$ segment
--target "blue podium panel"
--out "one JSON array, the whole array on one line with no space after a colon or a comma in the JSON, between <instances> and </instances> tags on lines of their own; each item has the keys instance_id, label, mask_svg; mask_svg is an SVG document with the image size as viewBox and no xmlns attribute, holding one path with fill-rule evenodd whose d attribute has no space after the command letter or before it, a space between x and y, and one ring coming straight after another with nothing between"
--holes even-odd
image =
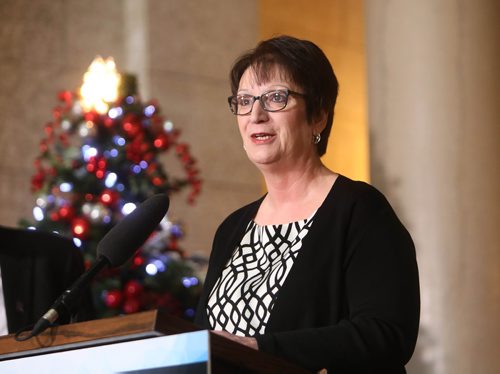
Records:
<instances>
[{"instance_id":1,"label":"blue podium panel","mask_svg":"<svg viewBox=\"0 0 500 374\"><path fill-rule=\"evenodd\" d=\"M81 373L103 374L116 373L210 373L209 333L207 330L199 331L112 344L26 357L4 361L0 361L0 373L4 374L17 373L21 374L30 373L56 374Z\"/></svg>"}]
</instances>

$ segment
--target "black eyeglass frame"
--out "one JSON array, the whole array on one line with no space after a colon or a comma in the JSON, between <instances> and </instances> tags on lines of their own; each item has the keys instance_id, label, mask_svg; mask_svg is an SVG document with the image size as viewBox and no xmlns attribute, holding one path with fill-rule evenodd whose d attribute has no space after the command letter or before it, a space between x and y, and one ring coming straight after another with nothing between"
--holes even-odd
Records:
<instances>
[{"instance_id":1,"label":"black eyeglass frame","mask_svg":"<svg viewBox=\"0 0 500 374\"><path fill-rule=\"evenodd\" d=\"M230 110L234 115L238 115L242 116L244 115L248 115L252 112L254 104L257 100L260 101L263 109L268 112L277 112L285 109L288 103L288 99L290 95L294 95L302 97L306 97L306 94L300 93L292 90L286 89L274 89L265 92L258 96L246 95L233 95L228 97L228 102ZM262 101L262 97L274 92L284 92L286 95L286 99L285 103L282 108L278 109L270 109L266 108L266 104ZM236 113L233 109L232 101L239 96L244 96L252 100L251 106L249 111L245 113Z\"/></svg>"}]
</instances>

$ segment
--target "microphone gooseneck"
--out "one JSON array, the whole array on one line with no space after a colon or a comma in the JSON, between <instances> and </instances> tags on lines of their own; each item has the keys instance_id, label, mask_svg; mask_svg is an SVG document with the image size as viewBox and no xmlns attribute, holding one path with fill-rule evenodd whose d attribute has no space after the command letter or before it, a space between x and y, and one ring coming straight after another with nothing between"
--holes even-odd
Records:
<instances>
[{"instance_id":1,"label":"microphone gooseneck","mask_svg":"<svg viewBox=\"0 0 500 374\"><path fill-rule=\"evenodd\" d=\"M54 302L52 306L37 322L29 334L20 340L26 340L41 333L52 324L64 313L71 313L75 307L83 291L97 274L106 267L118 267L125 263L146 240L156 228L167 212L169 205L169 200L167 194L157 194L146 200L117 224L102 238L97 247L97 261L84 273Z\"/></svg>"},{"instance_id":2,"label":"microphone gooseneck","mask_svg":"<svg viewBox=\"0 0 500 374\"><path fill-rule=\"evenodd\" d=\"M84 273L79 277L71 287L63 292L60 297L56 300L48 311L40 318L31 331L30 337L36 336L42 332L52 324L58 320L63 313L69 313L77 303L82 292L94 277L109 264L108 260L103 257L99 257L97 261Z\"/></svg>"}]
</instances>

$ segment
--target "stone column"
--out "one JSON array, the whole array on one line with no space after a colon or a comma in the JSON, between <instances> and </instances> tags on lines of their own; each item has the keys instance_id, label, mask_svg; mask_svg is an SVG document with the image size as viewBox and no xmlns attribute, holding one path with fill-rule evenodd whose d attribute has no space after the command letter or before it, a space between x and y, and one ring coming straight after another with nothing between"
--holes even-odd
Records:
<instances>
[{"instance_id":1,"label":"stone column","mask_svg":"<svg viewBox=\"0 0 500 374\"><path fill-rule=\"evenodd\" d=\"M150 8L149 0L136 1L134 0L125 0L122 5L123 7L124 20L123 24L125 55L122 71L129 73L133 73L136 77L138 85L138 90L143 100L147 100L151 99L150 90L150 74L148 70L150 64L149 57L149 52L150 48L148 28L149 24L148 12Z\"/></svg>"},{"instance_id":2,"label":"stone column","mask_svg":"<svg viewBox=\"0 0 500 374\"><path fill-rule=\"evenodd\" d=\"M369 110L372 182L386 194L410 231L416 243L420 271L422 304L421 328L417 350L408 368L409 373L500 373L499 347L500 331L500 145L499 65L500 55L498 35L500 4L497 0L422 0L366 1Z\"/></svg>"}]
</instances>

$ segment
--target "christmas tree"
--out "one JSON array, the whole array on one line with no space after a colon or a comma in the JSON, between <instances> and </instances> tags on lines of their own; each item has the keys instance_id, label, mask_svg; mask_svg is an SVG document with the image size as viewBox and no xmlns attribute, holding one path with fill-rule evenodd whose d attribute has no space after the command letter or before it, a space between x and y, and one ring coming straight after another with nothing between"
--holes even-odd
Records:
<instances>
[{"instance_id":1,"label":"christmas tree","mask_svg":"<svg viewBox=\"0 0 500 374\"><path fill-rule=\"evenodd\" d=\"M192 156L188 145L180 141L180 132L161 112L158 103L154 101L142 102L136 91L136 80L132 75L118 74L114 61L97 57L85 75L80 92L63 91L58 94L58 103L52 111L52 119L44 126L45 136L41 141L39 154L35 160L35 170L30 188L35 196L34 221L24 219L19 223L25 227L55 232L71 238L81 248L87 267L94 262L97 245L104 235L139 203L158 193L166 193L170 196L182 190L188 190L187 197L191 204L200 192L201 182L195 160ZM171 314L191 319L202 282L196 272L196 265L178 243L185 233L182 224L166 216L155 231L128 263L118 269L108 269L98 275L91 287L98 318L164 307ZM163 165L162 157L167 154L175 155L181 165L182 175L175 177L168 174Z\"/></svg>"}]
</instances>

